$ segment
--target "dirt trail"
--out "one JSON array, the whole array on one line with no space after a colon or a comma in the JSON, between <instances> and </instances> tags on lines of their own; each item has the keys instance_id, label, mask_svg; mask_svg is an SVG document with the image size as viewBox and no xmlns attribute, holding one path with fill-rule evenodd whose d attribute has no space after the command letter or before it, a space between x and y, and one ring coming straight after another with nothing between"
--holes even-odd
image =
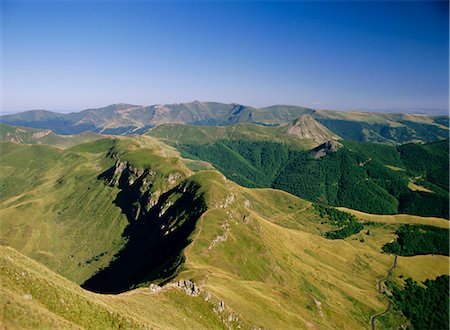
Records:
<instances>
[{"instance_id":1,"label":"dirt trail","mask_svg":"<svg viewBox=\"0 0 450 330\"><path fill-rule=\"evenodd\" d=\"M385 278L382 279L377 282L377 289L381 295L382 293L383 295L382 288L382 283L387 281L391 275L393 270L397 265L397 255L395 255L393 264L389 269ZM386 314L390 311L391 306L392 304L390 299L386 308L383 312L374 315L370 318L371 328L373 330L375 330L375 322L377 318Z\"/></svg>"}]
</instances>

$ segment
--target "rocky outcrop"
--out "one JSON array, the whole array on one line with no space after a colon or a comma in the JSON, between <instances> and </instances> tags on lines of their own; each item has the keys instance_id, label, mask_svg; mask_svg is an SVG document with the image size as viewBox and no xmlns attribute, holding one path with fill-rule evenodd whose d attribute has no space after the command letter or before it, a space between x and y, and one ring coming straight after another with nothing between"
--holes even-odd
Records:
<instances>
[{"instance_id":1,"label":"rocky outcrop","mask_svg":"<svg viewBox=\"0 0 450 330\"><path fill-rule=\"evenodd\" d=\"M153 207L157 204L162 194L177 185L183 178L182 173L171 173L165 176L149 168L139 168L135 167L128 161L120 159L115 153L108 155L116 160L115 165L98 177L109 185L120 188L129 201L129 205L124 208L124 210L130 220L138 220L144 216ZM170 200L164 207L159 215L161 217L167 209L171 206Z\"/></svg>"},{"instance_id":2,"label":"rocky outcrop","mask_svg":"<svg viewBox=\"0 0 450 330\"><path fill-rule=\"evenodd\" d=\"M314 159L318 159L323 157L327 155L328 152L335 152L339 150L339 149L343 147L342 143L339 142L334 140L329 140L331 141L326 141L326 142L313 149L313 153L312 155Z\"/></svg>"},{"instance_id":3,"label":"rocky outcrop","mask_svg":"<svg viewBox=\"0 0 450 330\"><path fill-rule=\"evenodd\" d=\"M150 293L153 294L157 293L173 288L183 290L187 295L197 297L195 296L199 296L200 292L199 288L193 281L189 280L180 279L179 281L175 282L168 283L163 286L159 286L154 284L150 284L149 289ZM209 296L208 300L210 299L210 295L208 291Z\"/></svg>"},{"instance_id":4,"label":"rocky outcrop","mask_svg":"<svg viewBox=\"0 0 450 330\"><path fill-rule=\"evenodd\" d=\"M163 292L167 290L174 289L180 290L192 297L199 297L203 292L203 297L206 302L210 302L212 306L212 310L217 314L220 319L228 329L241 329L241 324L239 315L227 308L224 301L221 299L216 300L216 302L212 302L212 298L209 291L204 291L191 280L181 279L175 282L168 283L162 286L159 286L155 284L150 284L149 289L149 294L157 294Z\"/></svg>"}]
</instances>

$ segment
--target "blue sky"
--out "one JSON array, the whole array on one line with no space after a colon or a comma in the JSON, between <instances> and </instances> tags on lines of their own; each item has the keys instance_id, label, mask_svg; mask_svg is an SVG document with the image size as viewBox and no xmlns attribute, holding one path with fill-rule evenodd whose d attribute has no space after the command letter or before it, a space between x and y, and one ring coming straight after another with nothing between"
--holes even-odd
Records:
<instances>
[{"instance_id":1,"label":"blue sky","mask_svg":"<svg viewBox=\"0 0 450 330\"><path fill-rule=\"evenodd\" d=\"M3 111L16 111L39 108L61 111L76 110L121 102L139 104L187 102L194 100L233 102L257 106L277 104L291 104L332 109L375 109L448 108L448 2L417 1L413 2L366 1L266 2L240 2L68 1L2 1L2 57Z\"/></svg>"}]
</instances>

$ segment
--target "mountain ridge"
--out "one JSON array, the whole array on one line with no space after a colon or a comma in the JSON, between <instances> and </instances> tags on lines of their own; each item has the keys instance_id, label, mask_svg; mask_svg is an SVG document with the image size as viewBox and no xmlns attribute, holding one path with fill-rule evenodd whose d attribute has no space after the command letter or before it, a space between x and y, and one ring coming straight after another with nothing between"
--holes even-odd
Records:
<instances>
[{"instance_id":1,"label":"mountain ridge","mask_svg":"<svg viewBox=\"0 0 450 330\"><path fill-rule=\"evenodd\" d=\"M448 137L449 116L430 116L409 114L362 112L344 112L329 110L317 110L300 106L278 105L260 108L234 103L204 102L194 101L187 103L179 103L147 106L119 103L100 108L93 108L67 114L41 110L32 110L20 113L0 116L0 122L11 125L50 129L59 134L74 134L89 130L96 133L121 135L145 133L149 128L165 124L187 124L205 126L225 126L243 122L274 126L288 124L304 115L308 115L336 135L349 140L391 143L399 143L419 141L428 142Z\"/></svg>"}]
</instances>

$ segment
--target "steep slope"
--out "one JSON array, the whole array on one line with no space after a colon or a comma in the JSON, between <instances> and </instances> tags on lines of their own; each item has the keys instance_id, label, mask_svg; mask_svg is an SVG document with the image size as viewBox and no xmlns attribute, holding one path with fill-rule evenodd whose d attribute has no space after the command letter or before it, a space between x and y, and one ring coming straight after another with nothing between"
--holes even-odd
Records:
<instances>
[{"instance_id":1,"label":"steep slope","mask_svg":"<svg viewBox=\"0 0 450 330\"><path fill-rule=\"evenodd\" d=\"M214 312L212 303L204 301L203 297L190 297L180 290L175 289L156 295L150 295L148 290L141 289L117 296L96 294L82 289L72 282L9 247L0 246L0 268L2 276L2 285L0 289L0 323L7 329L41 328L78 329L82 328L111 329L125 328L130 329L141 329L145 328L162 329L203 329L210 328L221 329L226 327Z\"/></svg>"},{"instance_id":2,"label":"steep slope","mask_svg":"<svg viewBox=\"0 0 450 330\"><path fill-rule=\"evenodd\" d=\"M121 164L128 164L124 170L142 174L146 167L146 184L148 204L153 195L158 196L175 187L184 176L189 172L185 166L173 156L178 154L148 137L137 140L104 139L63 150L47 146L20 145L13 143L1 143L0 173L0 229L2 241L41 262L77 283L82 283L99 270L109 264L112 259L127 243L128 239L124 231L135 219L119 192L119 187L106 185L100 175Z\"/></svg>"}]
</instances>

